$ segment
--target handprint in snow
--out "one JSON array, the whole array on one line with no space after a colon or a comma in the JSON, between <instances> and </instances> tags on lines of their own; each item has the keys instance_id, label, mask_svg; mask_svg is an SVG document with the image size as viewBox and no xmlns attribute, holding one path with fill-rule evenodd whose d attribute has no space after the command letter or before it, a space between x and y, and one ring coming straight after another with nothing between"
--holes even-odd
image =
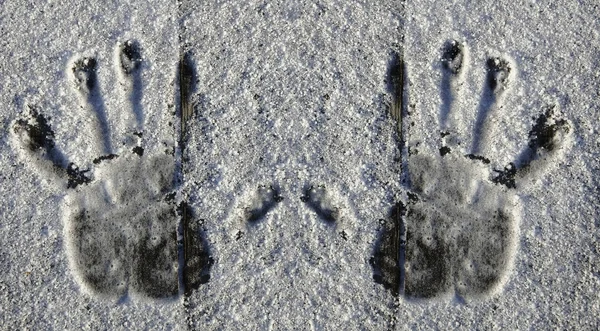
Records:
<instances>
[{"instance_id":1,"label":"handprint in snow","mask_svg":"<svg viewBox=\"0 0 600 331\"><path fill-rule=\"evenodd\" d=\"M28 112L15 122L13 129L14 137L26 162L32 165L42 178L48 179L62 190L66 188L67 193L63 203L66 243L71 267L82 287L92 294L110 298L119 298L129 293L155 298L173 297L179 293L179 278L177 229L183 212L177 200L178 180L174 146L144 146L144 116L141 105L142 92L141 87L143 63L140 46L134 41L127 41L119 46L116 66L128 95L133 119L124 130L129 133L122 148L117 151L113 150L97 74L97 60L93 57L77 58L67 70L74 90L81 101L81 107L76 108L77 115L91 120L95 139L89 142L89 152L94 168L83 170L74 165L55 145L54 134L45 115L34 106L29 106ZM174 141L165 137L164 141Z\"/></svg>"},{"instance_id":2,"label":"handprint in snow","mask_svg":"<svg viewBox=\"0 0 600 331\"><path fill-rule=\"evenodd\" d=\"M496 128L491 118L503 107L504 97L514 80L514 64L506 59L498 57L488 59L486 80L473 132L473 143L470 148L464 145L452 118L456 110L452 103L459 95L467 57L465 45L452 40L445 47L442 58L442 75L439 153L434 154L421 151L409 141L405 164L406 174L407 202L398 204L386 223L372 261L376 272L375 279L396 294L403 293L406 297L426 298L455 293L462 297L480 297L489 295L499 290L506 279L515 254L518 231L518 190L533 177L537 176L562 154L570 132L570 124L558 116L555 106L548 106L536 120L529 134L529 143L516 160L502 169L490 169L490 148ZM409 129L404 125L408 117L408 111L400 109L402 95L396 95L391 114L399 123L400 132L408 135ZM395 92L403 90L403 79L397 77L405 71L401 58L395 58L390 73Z\"/></svg>"}]
</instances>

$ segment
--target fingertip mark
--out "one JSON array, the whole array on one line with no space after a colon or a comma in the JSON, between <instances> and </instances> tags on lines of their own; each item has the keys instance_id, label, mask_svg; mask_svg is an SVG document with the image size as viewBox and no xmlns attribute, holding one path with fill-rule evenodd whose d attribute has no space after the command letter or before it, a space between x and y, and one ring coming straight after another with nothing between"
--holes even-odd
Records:
<instances>
[{"instance_id":1,"label":"fingertip mark","mask_svg":"<svg viewBox=\"0 0 600 331\"><path fill-rule=\"evenodd\" d=\"M461 71L463 67L464 53L462 44L455 40L451 40L446 43L442 56L442 63L445 69L449 71L453 75L458 75Z\"/></svg>"},{"instance_id":2,"label":"fingertip mark","mask_svg":"<svg viewBox=\"0 0 600 331\"><path fill-rule=\"evenodd\" d=\"M333 206L329 198L326 193L325 187L321 186L315 187L311 186L304 189L304 195L300 198L302 202L306 203L309 208L319 216L319 218L326 222L328 224L334 224L339 217L339 212L338 208Z\"/></svg>"},{"instance_id":3,"label":"fingertip mark","mask_svg":"<svg viewBox=\"0 0 600 331\"><path fill-rule=\"evenodd\" d=\"M97 62L95 58L89 57L85 57L76 61L72 67L72 71L77 88L81 91L85 93L90 93L96 88L97 84L97 78L96 74L97 66Z\"/></svg>"},{"instance_id":4,"label":"fingertip mark","mask_svg":"<svg viewBox=\"0 0 600 331\"><path fill-rule=\"evenodd\" d=\"M486 63L488 73L487 76L487 84L489 89L494 93L498 93L508 88L510 81L509 77L512 69L508 61L499 57L494 57L488 59Z\"/></svg>"},{"instance_id":5,"label":"fingertip mark","mask_svg":"<svg viewBox=\"0 0 600 331\"><path fill-rule=\"evenodd\" d=\"M130 75L139 70L142 63L142 59L140 47L137 41L132 40L128 40L121 46L121 50L119 58L121 63L121 68L126 75Z\"/></svg>"}]
</instances>

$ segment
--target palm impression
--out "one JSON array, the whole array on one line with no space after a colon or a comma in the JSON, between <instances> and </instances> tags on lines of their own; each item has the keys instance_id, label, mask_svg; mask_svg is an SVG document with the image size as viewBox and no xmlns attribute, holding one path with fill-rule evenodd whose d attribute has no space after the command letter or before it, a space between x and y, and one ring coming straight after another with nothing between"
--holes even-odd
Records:
<instances>
[{"instance_id":1,"label":"palm impression","mask_svg":"<svg viewBox=\"0 0 600 331\"><path fill-rule=\"evenodd\" d=\"M54 133L42 111L33 106L14 125L14 135L23 157L41 176L67 192L63 205L67 249L71 266L79 283L87 292L104 297L118 298L128 293L157 298L177 295L179 290L178 269L177 228L178 224L176 163L172 136L167 132L163 138L164 146L144 146L144 116L141 105L141 91L143 63L139 45L132 40L118 46L115 66L129 99L130 113L122 112L116 114L131 120L122 120L122 132L128 132L121 148L115 150L112 145L97 74L98 63L94 57L77 58L67 69L74 91L81 101L80 107L74 107L75 114L92 123L92 132L95 138L87 145L91 169L83 170L77 167L56 147Z\"/></svg>"},{"instance_id":2,"label":"palm impression","mask_svg":"<svg viewBox=\"0 0 600 331\"><path fill-rule=\"evenodd\" d=\"M515 79L515 64L502 57L489 58L485 64L487 75L472 134L473 140L472 146L467 146L457 127L464 116L470 116L462 109L456 109L454 102L460 95L468 56L466 46L454 40L445 45L441 59L442 80L439 148L433 152L422 149L409 137L408 150L405 154L407 202L396 207L386 225L373 259L376 272L375 278L396 293L404 293L407 297L425 298L456 294L462 297L484 297L498 291L506 280L516 251L519 217L519 189L541 175L544 169L562 155L570 129L568 122L560 118L555 106L548 106L535 121L529 135L529 141L522 153L503 169L492 169L491 164L493 138L497 129L492 119L505 109L504 100ZM410 136L410 128L403 124L410 122L410 115L401 113L399 96L392 107L392 115L401 123L400 131ZM403 65L397 58L390 73L396 91L401 89L398 76L403 73Z\"/></svg>"}]
</instances>

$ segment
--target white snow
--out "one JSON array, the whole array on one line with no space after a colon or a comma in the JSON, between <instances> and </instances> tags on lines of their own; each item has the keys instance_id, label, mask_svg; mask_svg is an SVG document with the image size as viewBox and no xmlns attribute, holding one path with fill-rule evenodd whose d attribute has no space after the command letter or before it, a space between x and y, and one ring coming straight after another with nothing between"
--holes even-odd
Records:
<instances>
[{"instance_id":1,"label":"white snow","mask_svg":"<svg viewBox=\"0 0 600 331\"><path fill-rule=\"evenodd\" d=\"M510 1L450 2L419 0L374 2L348 1L234 2L212 1L8 1L0 6L0 93L2 134L0 141L0 326L9 329L293 329L383 329L393 324L396 329L594 329L600 327L600 242L598 124L599 115L600 9L593 1ZM160 246L161 240L174 241L177 220L153 224L146 215L171 215L176 209L162 198L176 188L167 179L179 172L177 101L178 62L182 51L190 51L198 80L192 98L196 114L187 124L189 137L183 159L183 184L174 200L187 200L206 238L213 261L209 281L187 298L145 288L134 264L138 254ZM439 228L416 224L416 232L437 231L448 242L467 236L467 254L452 254L446 262L457 270L443 291L433 298L396 297L373 279L372 258L383 220L398 201L408 202L408 190L419 194L420 201L408 206ZM72 190L42 155L27 151L27 133L15 131L16 121L27 117L29 106L35 106L53 128L56 146L68 160L94 175L92 183ZM556 152L539 154L529 173L518 175L516 190L492 183L489 176L516 160L528 146L528 134L540 114L552 104L557 112L553 120L568 119L569 132L558 131ZM511 67L509 88L498 94L485 121L485 148L476 150L491 160L489 164L461 157L476 144L475 125L486 94L486 61L492 57L505 59ZM410 151L401 149L395 123L388 112L392 97L387 81L392 51L403 53L406 66L405 100L410 114L405 125ZM87 97L74 81L73 64L86 56L97 59L98 91L108 130L107 141ZM141 118L131 93L137 85L121 71L119 51L129 39L140 43ZM465 46L462 72L451 84L451 97L444 96L443 46L452 39ZM177 259L156 260L145 268L164 266L160 279L176 285ZM474 220L500 210L509 221L492 231ZM499 277L491 287L478 291L475 275L487 272ZM95 222L84 237L77 217L83 209L91 212ZM88 281L106 272L118 279L99 290ZM445 141L453 153L440 157L440 130L448 128L451 135ZM447 127L439 124L445 100L453 100ZM94 164L107 145L120 157ZM82 256L77 244L96 252L101 262ZM484 262L486 252L501 249L501 261ZM401 178L399 158L408 156L408 174ZM145 148L142 158L130 151L140 143ZM173 251L157 249L164 256L173 256ZM120 251L119 238L127 242Z\"/></svg>"}]
</instances>

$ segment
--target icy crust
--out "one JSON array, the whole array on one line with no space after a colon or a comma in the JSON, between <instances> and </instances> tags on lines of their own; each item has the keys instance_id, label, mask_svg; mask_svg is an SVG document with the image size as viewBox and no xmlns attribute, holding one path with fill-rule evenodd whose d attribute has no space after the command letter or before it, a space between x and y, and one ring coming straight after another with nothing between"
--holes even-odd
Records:
<instances>
[{"instance_id":1,"label":"icy crust","mask_svg":"<svg viewBox=\"0 0 600 331\"><path fill-rule=\"evenodd\" d=\"M500 291L511 270L517 248L518 224L520 217L520 207L518 198L513 191L490 182L488 170L478 161L459 156L449 155L443 158L417 155L409 159L409 175L413 190L416 195L408 205L405 219L406 229L406 271L405 294L409 297L424 298L457 294L464 297L484 298Z\"/></svg>"}]
</instances>

